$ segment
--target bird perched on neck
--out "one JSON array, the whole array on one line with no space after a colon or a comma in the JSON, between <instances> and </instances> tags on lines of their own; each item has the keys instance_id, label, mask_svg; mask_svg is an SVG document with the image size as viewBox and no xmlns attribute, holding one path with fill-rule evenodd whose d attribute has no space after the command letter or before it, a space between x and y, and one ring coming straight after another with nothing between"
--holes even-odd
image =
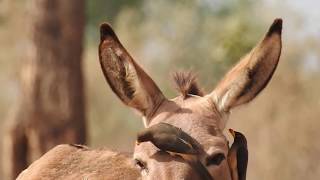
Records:
<instances>
[{"instance_id":1,"label":"bird perched on neck","mask_svg":"<svg viewBox=\"0 0 320 180\"><path fill-rule=\"evenodd\" d=\"M137 145L143 142L150 142L159 149L168 152L170 155L179 156L186 160L199 174L202 180L214 180L210 174L207 170L205 166L202 164L198 158L200 148L194 139L179 128L176 127L170 124L164 123L159 123L152 126L138 133L137 140Z\"/></svg>"},{"instance_id":2,"label":"bird perched on neck","mask_svg":"<svg viewBox=\"0 0 320 180\"><path fill-rule=\"evenodd\" d=\"M229 131L233 137L234 141L229 150L228 155L228 161L231 173L232 179L235 180L244 180L246 179L246 175L248 160L248 153L247 142L246 138L242 133L229 129Z\"/></svg>"}]
</instances>

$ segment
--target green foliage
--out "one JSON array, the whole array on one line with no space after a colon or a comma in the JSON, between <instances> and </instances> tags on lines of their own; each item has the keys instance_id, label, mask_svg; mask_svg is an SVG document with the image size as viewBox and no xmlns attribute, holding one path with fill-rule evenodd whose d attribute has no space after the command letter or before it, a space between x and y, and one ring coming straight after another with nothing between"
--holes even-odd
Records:
<instances>
[{"instance_id":1,"label":"green foliage","mask_svg":"<svg viewBox=\"0 0 320 180\"><path fill-rule=\"evenodd\" d=\"M87 31L89 36L86 38L92 39L92 41L96 41L98 39L97 26L103 22L107 22L112 23L116 20L117 15L125 8L132 8L137 9L135 8L139 7L142 2L142 0L88 0L86 1L86 5Z\"/></svg>"},{"instance_id":2,"label":"green foliage","mask_svg":"<svg viewBox=\"0 0 320 180\"><path fill-rule=\"evenodd\" d=\"M259 21L255 18L251 18L252 8L259 1L250 1L246 0L236 1L223 1L216 5L210 5L211 1L176 1L165 0L161 1L145 1L142 5L141 9L135 11L131 9L125 9L119 13L118 19L116 23L117 33L126 41L128 41L128 47L145 59L142 63L157 67L155 74L168 74L168 70L172 71L173 69L169 67L173 65L178 68L193 69L196 71L201 70L199 74L208 87L212 87L221 78L221 74L250 50L257 42L263 34L261 30L263 21ZM165 90L169 89L166 79L156 78Z\"/></svg>"},{"instance_id":3,"label":"green foliage","mask_svg":"<svg viewBox=\"0 0 320 180\"><path fill-rule=\"evenodd\" d=\"M86 6L87 21L89 26L95 26L103 21L113 22L120 11L124 8L130 7L131 8L136 8L141 4L142 0L107 0L109 1L101 0L89 0L91 1L86 1Z\"/></svg>"}]
</instances>

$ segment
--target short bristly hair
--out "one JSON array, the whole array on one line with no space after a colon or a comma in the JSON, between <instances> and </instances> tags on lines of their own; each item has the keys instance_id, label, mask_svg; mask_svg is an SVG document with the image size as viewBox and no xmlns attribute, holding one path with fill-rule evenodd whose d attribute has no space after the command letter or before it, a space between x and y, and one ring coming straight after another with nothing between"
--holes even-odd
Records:
<instances>
[{"instance_id":1,"label":"short bristly hair","mask_svg":"<svg viewBox=\"0 0 320 180\"><path fill-rule=\"evenodd\" d=\"M177 71L179 72L174 72L172 75L176 88L182 95L185 98L189 97L187 96L190 95L194 95L203 96L203 93L201 89L199 88L196 75L190 71Z\"/></svg>"}]
</instances>

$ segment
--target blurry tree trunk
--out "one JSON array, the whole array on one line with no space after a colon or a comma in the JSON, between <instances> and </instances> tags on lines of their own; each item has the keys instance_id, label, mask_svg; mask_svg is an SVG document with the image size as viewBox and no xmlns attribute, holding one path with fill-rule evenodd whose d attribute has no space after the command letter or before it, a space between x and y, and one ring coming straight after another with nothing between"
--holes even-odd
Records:
<instances>
[{"instance_id":1,"label":"blurry tree trunk","mask_svg":"<svg viewBox=\"0 0 320 180\"><path fill-rule=\"evenodd\" d=\"M23 29L19 31L29 37L28 52L22 62L21 77L21 96L19 97L17 106L13 113L9 119L9 132L7 132L5 139L5 148L4 164L7 177L14 178L34 160L56 145L63 143L75 143L82 144L86 143L85 103L84 100L83 77L81 67L82 63L81 59L82 55L85 17L84 16L84 0L30 0L30 6L28 27L27 31Z\"/></svg>"}]
</instances>

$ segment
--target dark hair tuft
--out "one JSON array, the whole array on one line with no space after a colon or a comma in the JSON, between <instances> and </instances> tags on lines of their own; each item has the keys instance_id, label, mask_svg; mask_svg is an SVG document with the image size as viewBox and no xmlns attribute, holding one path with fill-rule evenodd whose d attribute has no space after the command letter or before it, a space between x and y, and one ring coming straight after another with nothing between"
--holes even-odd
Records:
<instances>
[{"instance_id":1,"label":"dark hair tuft","mask_svg":"<svg viewBox=\"0 0 320 180\"><path fill-rule=\"evenodd\" d=\"M197 81L197 77L190 71L185 72L181 71L182 72L175 72L173 73L173 77L177 90L182 94L184 98L187 98L190 94L194 95L203 96L203 92L202 91L199 87Z\"/></svg>"}]
</instances>

